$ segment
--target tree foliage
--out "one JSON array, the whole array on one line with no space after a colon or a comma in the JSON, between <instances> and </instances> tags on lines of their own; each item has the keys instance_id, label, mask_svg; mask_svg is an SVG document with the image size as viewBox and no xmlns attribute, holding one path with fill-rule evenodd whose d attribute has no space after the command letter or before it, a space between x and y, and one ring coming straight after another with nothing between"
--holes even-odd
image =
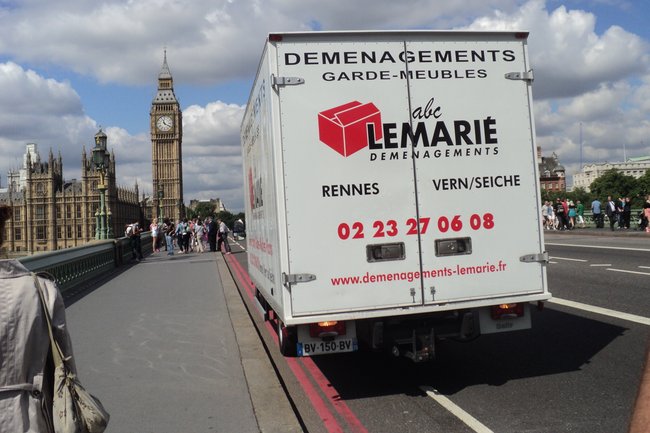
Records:
<instances>
[{"instance_id":1,"label":"tree foliage","mask_svg":"<svg viewBox=\"0 0 650 433\"><path fill-rule=\"evenodd\" d=\"M645 198L650 192L650 170L647 170L643 176L637 179L631 176L625 175L616 169L610 169L597 179L590 186L590 193L583 188L576 188L570 192L563 192L543 190L541 192L542 201L548 201L555 202L556 198L573 200L575 203L579 200L584 204L586 209L589 209L591 203L594 199L598 198L601 202L606 200L607 196L612 196L615 200L621 197L631 197L633 208L640 208L645 200Z\"/></svg>"},{"instance_id":2,"label":"tree foliage","mask_svg":"<svg viewBox=\"0 0 650 433\"><path fill-rule=\"evenodd\" d=\"M616 169L610 169L591 183L590 188L593 195L602 200L608 196L612 196L613 198L624 197L636 197L640 194L638 182L634 177L625 175Z\"/></svg>"},{"instance_id":3,"label":"tree foliage","mask_svg":"<svg viewBox=\"0 0 650 433\"><path fill-rule=\"evenodd\" d=\"M192 209L187 208L187 215L188 219L199 218L204 219L211 216L214 219L221 219L226 225L232 229L234 222L238 219L242 219L244 222L244 213L242 212L235 214L228 211L215 212L214 204L207 202L199 202L192 211Z\"/></svg>"},{"instance_id":4,"label":"tree foliage","mask_svg":"<svg viewBox=\"0 0 650 433\"><path fill-rule=\"evenodd\" d=\"M225 211L221 211L223 212L219 212L216 216L217 219L220 219L232 230L234 223L237 219L243 219L241 220L245 222L244 217L244 213L232 214L231 212Z\"/></svg>"},{"instance_id":5,"label":"tree foliage","mask_svg":"<svg viewBox=\"0 0 650 433\"><path fill-rule=\"evenodd\" d=\"M214 216L214 204L209 202L199 202L194 209L187 208L187 215L189 219L198 218L204 219L209 216Z\"/></svg>"},{"instance_id":6,"label":"tree foliage","mask_svg":"<svg viewBox=\"0 0 650 433\"><path fill-rule=\"evenodd\" d=\"M646 170L645 174L638 179L637 180L640 196L644 197L650 194L650 170Z\"/></svg>"}]
</instances>

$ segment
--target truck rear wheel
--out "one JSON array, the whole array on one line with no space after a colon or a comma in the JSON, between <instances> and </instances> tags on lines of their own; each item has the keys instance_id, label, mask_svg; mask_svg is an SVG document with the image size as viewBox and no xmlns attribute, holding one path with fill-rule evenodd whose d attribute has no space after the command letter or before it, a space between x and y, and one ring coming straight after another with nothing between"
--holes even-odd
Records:
<instances>
[{"instance_id":1,"label":"truck rear wheel","mask_svg":"<svg viewBox=\"0 0 650 433\"><path fill-rule=\"evenodd\" d=\"M277 325L278 339L280 352L283 356L292 357L296 356L297 352L296 344L297 344L296 327L287 327L277 318Z\"/></svg>"}]
</instances>

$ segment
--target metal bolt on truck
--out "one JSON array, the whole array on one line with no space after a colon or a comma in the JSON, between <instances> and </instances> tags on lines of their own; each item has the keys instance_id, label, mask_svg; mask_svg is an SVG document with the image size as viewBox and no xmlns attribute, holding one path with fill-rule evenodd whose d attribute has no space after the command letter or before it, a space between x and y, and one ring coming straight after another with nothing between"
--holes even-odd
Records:
<instances>
[{"instance_id":1,"label":"metal bolt on truck","mask_svg":"<svg viewBox=\"0 0 650 433\"><path fill-rule=\"evenodd\" d=\"M365 349L384 350L419 361L433 359L436 342L443 338L472 339L481 334L515 331L531 327L530 304L550 299L546 273L547 260L538 208L540 197L531 92L533 73L527 56L527 32L410 31L276 33L268 35L242 123L241 134L246 200L248 266L261 312L276 322L282 354L308 356Z\"/></svg>"}]
</instances>

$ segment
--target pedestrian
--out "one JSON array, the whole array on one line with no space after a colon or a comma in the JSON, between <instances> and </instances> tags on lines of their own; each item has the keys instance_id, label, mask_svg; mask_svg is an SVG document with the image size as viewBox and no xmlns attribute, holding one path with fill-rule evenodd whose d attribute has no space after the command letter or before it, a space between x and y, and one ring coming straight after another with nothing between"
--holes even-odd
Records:
<instances>
[{"instance_id":1,"label":"pedestrian","mask_svg":"<svg viewBox=\"0 0 650 433\"><path fill-rule=\"evenodd\" d=\"M139 261L143 260L143 256L141 246L141 234L143 230L137 221L127 226L125 234L129 239L130 247L132 251L134 260Z\"/></svg>"},{"instance_id":2,"label":"pedestrian","mask_svg":"<svg viewBox=\"0 0 650 433\"><path fill-rule=\"evenodd\" d=\"M76 375L76 365L74 360L71 341L66 322L64 302L55 282L48 278L34 275L17 260L5 259L0 262L0 432L51 432L54 369L50 354L51 345L48 327L39 293L39 286L42 291L46 307L51 318L53 337L60 347L67 364L72 373ZM0 206L0 246L4 243L5 223L11 216L11 208L7 206Z\"/></svg>"},{"instance_id":3,"label":"pedestrian","mask_svg":"<svg viewBox=\"0 0 650 433\"><path fill-rule=\"evenodd\" d=\"M609 218L609 228L613 231L614 231L614 227L616 224L616 204L613 199L612 201L612 196L608 194L607 198L607 202L605 205L605 215L606 213L608 220Z\"/></svg>"},{"instance_id":4,"label":"pedestrian","mask_svg":"<svg viewBox=\"0 0 650 433\"><path fill-rule=\"evenodd\" d=\"M190 226L186 217L182 221L182 227L181 234L184 253L189 253L190 251Z\"/></svg>"},{"instance_id":5,"label":"pedestrian","mask_svg":"<svg viewBox=\"0 0 650 433\"><path fill-rule=\"evenodd\" d=\"M214 221L212 217L208 217L207 228L208 241L210 248L210 252L217 252L217 240L218 228Z\"/></svg>"},{"instance_id":6,"label":"pedestrian","mask_svg":"<svg viewBox=\"0 0 650 433\"><path fill-rule=\"evenodd\" d=\"M152 248L154 253L159 252L158 237L158 228L159 230L158 222L158 218L154 218L151 224L150 225L150 229L152 241Z\"/></svg>"},{"instance_id":7,"label":"pedestrian","mask_svg":"<svg viewBox=\"0 0 650 433\"><path fill-rule=\"evenodd\" d=\"M198 251L198 248L196 244L195 228L196 226L196 218L190 220L189 225L189 237L190 235L189 241L190 247L189 245L189 250L195 252L193 251Z\"/></svg>"},{"instance_id":8,"label":"pedestrian","mask_svg":"<svg viewBox=\"0 0 650 433\"><path fill-rule=\"evenodd\" d=\"M630 229L631 211L631 201L630 197L625 197L623 201L622 213L623 225L624 229Z\"/></svg>"},{"instance_id":9,"label":"pedestrian","mask_svg":"<svg viewBox=\"0 0 650 433\"><path fill-rule=\"evenodd\" d=\"M617 209L616 205L611 196L608 196L607 200L606 209L606 213L609 219L610 227L611 231L615 231L614 227L616 223L617 219Z\"/></svg>"},{"instance_id":10,"label":"pedestrian","mask_svg":"<svg viewBox=\"0 0 650 433\"><path fill-rule=\"evenodd\" d=\"M548 201L545 201L542 206L541 209L541 213L542 217L543 227L545 230L549 229L549 225L548 206Z\"/></svg>"},{"instance_id":11,"label":"pedestrian","mask_svg":"<svg viewBox=\"0 0 650 433\"><path fill-rule=\"evenodd\" d=\"M176 225L176 233L175 231L177 243L180 253L185 253L184 233L186 233L186 225L183 219L178 219Z\"/></svg>"},{"instance_id":12,"label":"pedestrian","mask_svg":"<svg viewBox=\"0 0 650 433\"><path fill-rule=\"evenodd\" d=\"M575 228L576 220L577 213L575 204L572 200L568 200L568 211L569 225L569 229L573 229Z\"/></svg>"},{"instance_id":13,"label":"pedestrian","mask_svg":"<svg viewBox=\"0 0 650 433\"><path fill-rule=\"evenodd\" d=\"M579 199L576 202L576 215L577 223L581 226L579 227L585 229L584 210L584 206Z\"/></svg>"},{"instance_id":14,"label":"pedestrian","mask_svg":"<svg viewBox=\"0 0 650 433\"><path fill-rule=\"evenodd\" d=\"M217 251L221 251L221 246L223 243L225 254L231 254L231 249L229 245L228 238L229 229L224 222L220 219L218 219L217 222L219 228L218 231L217 247Z\"/></svg>"},{"instance_id":15,"label":"pedestrian","mask_svg":"<svg viewBox=\"0 0 650 433\"><path fill-rule=\"evenodd\" d=\"M561 198L557 198L554 210L555 215L558 220L558 230L565 230L567 227L565 208L563 202L559 199Z\"/></svg>"},{"instance_id":16,"label":"pedestrian","mask_svg":"<svg viewBox=\"0 0 650 433\"><path fill-rule=\"evenodd\" d=\"M603 228L604 224L603 219L604 221L604 216L602 212L602 203L596 198L592 201L591 206L592 214L593 218L596 228Z\"/></svg>"},{"instance_id":17,"label":"pedestrian","mask_svg":"<svg viewBox=\"0 0 650 433\"><path fill-rule=\"evenodd\" d=\"M644 227L646 233L650 233L650 194L648 195L647 195L645 203L643 205L643 214L642 221L643 229Z\"/></svg>"},{"instance_id":18,"label":"pedestrian","mask_svg":"<svg viewBox=\"0 0 650 433\"><path fill-rule=\"evenodd\" d=\"M203 241L205 229L205 227L202 223L200 219L197 219L197 220L194 226L194 237L196 244L197 251L200 253L204 253L204 245Z\"/></svg>"},{"instance_id":19,"label":"pedestrian","mask_svg":"<svg viewBox=\"0 0 650 433\"><path fill-rule=\"evenodd\" d=\"M549 229L551 229L555 230L556 228L556 218L553 205L551 201L550 201L548 202L547 203L547 211L549 223Z\"/></svg>"},{"instance_id":20,"label":"pedestrian","mask_svg":"<svg viewBox=\"0 0 650 433\"><path fill-rule=\"evenodd\" d=\"M618 229L625 229L624 210L625 200L621 197L619 197L617 202L616 203Z\"/></svg>"},{"instance_id":21,"label":"pedestrian","mask_svg":"<svg viewBox=\"0 0 650 433\"><path fill-rule=\"evenodd\" d=\"M175 227L173 223L169 218L165 218L162 229L165 234L166 243L167 247L167 255L174 255L174 245L173 241L175 232Z\"/></svg>"}]
</instances>

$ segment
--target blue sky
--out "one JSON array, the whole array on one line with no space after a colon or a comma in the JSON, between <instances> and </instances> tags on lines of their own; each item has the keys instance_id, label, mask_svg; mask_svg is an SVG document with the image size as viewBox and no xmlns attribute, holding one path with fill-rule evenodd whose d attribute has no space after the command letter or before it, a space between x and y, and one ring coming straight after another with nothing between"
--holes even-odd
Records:
<instances>
[{"instance_id":1,"label":"blue sky","mask_svg":"<svg viewBox=\"0 0 650 433\"><path fill-rule=\"evenodd\" d=\"M650 14L650 2L601 0L405 0L316 1L312 0L114 0L89 2L81 0L0 1L0 154L0 186L6 186L6 172L21 165L26 143L36 142L43 157L51 150L64 156L65 178L78 177L82 146L89 150L100 124L108 135L108 146L116 153L118 184L131 188L137 181L141 192L151 193L151 147L149 137L149 111L165 49L184 117L184 193L186 200L220 197L231 211L242 210L243 202L239 126L264 40L269 31L384 29L439 29L530 30L529 52L535 72L534 93L537 140L545 155L557 153L570 176L579 169L579 124L583 124L583 158L585 162L622 161L624 147L627 157L650 155L650 35L646 21Z\"/></svg>"}]
</instances>

